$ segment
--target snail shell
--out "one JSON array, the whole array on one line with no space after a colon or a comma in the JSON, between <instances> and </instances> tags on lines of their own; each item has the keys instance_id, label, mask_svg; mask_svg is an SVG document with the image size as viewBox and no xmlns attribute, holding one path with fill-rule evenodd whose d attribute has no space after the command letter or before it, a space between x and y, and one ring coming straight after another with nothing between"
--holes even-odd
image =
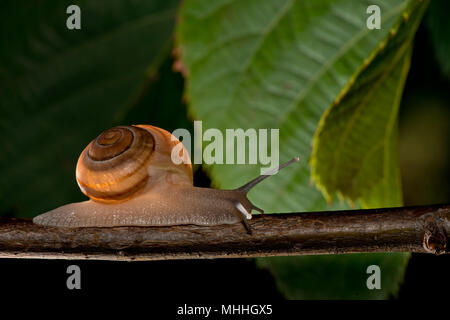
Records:
<instances>
[{"instance_id":1,"label":"snail shell","mask_svg":"<svg viewBox=\"0 0 450 320\"><path fill-rule=\"evenodd\" d=\"M119 126L106 130L90 143L82 152L77 163L76 174L77 182L82 192L94 201L103 202L119 202L124 201L142 191L148 184L150 180L158 179L161 174L178 173L177 179L179 184L183 182L192 186L192 170L190 164L176 165L171 161L171 152L173 147L180 142L176 140L171 140L172 136L169 132L159 128L147 125L138 125L136 126Z\"/></svg>"}]
</instances>

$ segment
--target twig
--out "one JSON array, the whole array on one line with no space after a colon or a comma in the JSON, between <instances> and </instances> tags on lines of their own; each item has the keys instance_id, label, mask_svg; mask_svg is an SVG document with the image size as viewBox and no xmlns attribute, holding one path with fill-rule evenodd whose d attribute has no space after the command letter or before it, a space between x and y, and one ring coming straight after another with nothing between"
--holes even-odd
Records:
<instances>
[{"instance_id":1,"label":"twig","mask_svg":"<svg viewBox=\"0 0 450 320\"><path fill-rule=\"evenodd\" d=\"M424 252L438 254L450 252L447 246L450 231L450 205L434 205L432 206L392 208L382 209L338 211L303 213L257 215L248 221L253 233L249 235L241 224L210 226L197 226L193 225L162 227L72 228L45 227L33 224L30 219L0 219L0 258L80 259L123 260L151 260L252 257L315 254L334 254L356 252Z\"/></svg>"}]
</instances>

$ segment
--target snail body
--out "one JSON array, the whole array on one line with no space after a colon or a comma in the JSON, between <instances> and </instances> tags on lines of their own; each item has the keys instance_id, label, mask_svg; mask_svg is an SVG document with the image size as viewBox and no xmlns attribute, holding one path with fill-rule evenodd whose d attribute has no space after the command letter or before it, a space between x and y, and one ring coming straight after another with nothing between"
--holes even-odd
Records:
<instances>
[{"instance_id":1,"label":"snail body","mask_svg":"<svg viewBox=\"0 0 450 320\"><path fill-rule=\"evenodd\" d=\"M247 199L247 192L255 185L270 175L271 173L259 177L240 188L233 190L224 190L195 187L192 182L193 178L191 164L187 163L176 164L171 160L172 150L177 145L184 157L188 155L181 142L170 133L160 128L148 125L134 125L132 126L119 126L104 131L85 148L78 159L76 174L77 182L82 192L91 199L87 201L68 204L35 217L32 221L39 225L61 227L106 227L129 226L165 226L191 224L200 225L209 225L242 223L250 231L247 221L251 216L252 209L263 212ZM281 166L282 169L297 158Z\"/></svg>"}]
</instances>

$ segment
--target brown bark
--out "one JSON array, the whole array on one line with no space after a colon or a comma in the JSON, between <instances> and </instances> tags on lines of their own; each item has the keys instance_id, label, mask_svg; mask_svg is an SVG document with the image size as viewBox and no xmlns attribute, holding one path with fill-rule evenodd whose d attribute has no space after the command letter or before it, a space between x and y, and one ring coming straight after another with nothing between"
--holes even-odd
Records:
<instances>
[{"instance_id":1,"label":"brown bark","mask_svg":"<svg viewBox=\"0 0 450 320\"><path fill-rule=\"evenodd\" d=\"M148 260L251 257L316 254L334 254L356 252L424 252L438 254L450 252L447 246L450 230L450 205L435 205L430 206L322 212L256 215L248 222L253 232L250 236L241 225L197 226L193 225L162 227L75 228L44 227L34 224L28 219L0 219L0 258L84 259L121 260Z\"/></svg>"}]
</instances>

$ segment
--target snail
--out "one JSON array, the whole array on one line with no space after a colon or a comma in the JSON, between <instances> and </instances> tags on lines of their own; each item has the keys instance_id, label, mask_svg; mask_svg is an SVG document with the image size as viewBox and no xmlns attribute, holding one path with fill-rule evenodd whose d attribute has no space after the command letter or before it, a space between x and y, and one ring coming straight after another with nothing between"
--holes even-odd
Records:
<instances>
[{"instance_id":1,"label":"snail","mask_svg":"<svg viewBox=\"0 0 450 320\"><path fill-rule=\"evenodd\" d=\"M181 154L188 157L188 153L179 140L166 130L150 125L116 126L103 132L84 149L78 159L76 170L76 179L81 191L91 200L68 204L42 214L33 219L34 223L46 226L65 227L106 227L129 226L164 226L189 224L202 225L210 225L243 223L249 233L251 232L247 220L252 218L251 209L265 213L250 202L247 197L248 191L264 179L298 159L294 159L234 190L223 190L193 186L193 176L190 161L175 165L171 158L172 148L181 146Z\"/></svg>"}]
</instances>

